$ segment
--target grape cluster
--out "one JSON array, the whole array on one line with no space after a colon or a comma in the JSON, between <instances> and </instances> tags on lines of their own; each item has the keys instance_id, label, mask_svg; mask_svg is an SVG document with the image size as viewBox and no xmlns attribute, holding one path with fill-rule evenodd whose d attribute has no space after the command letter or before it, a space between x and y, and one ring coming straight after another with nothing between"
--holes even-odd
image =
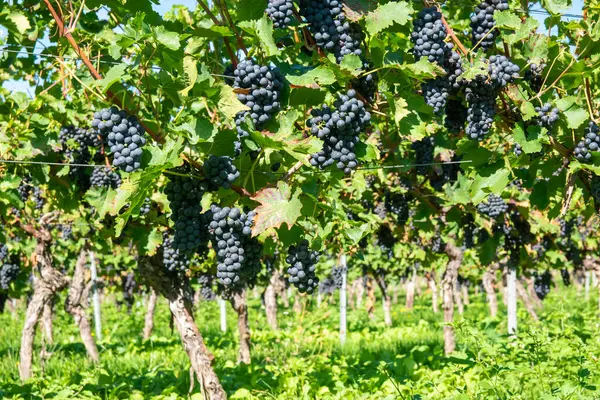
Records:
<instances>
[{"instance_id":1,"label":"grape cluster","mask_svg":"<svg viewBox=\"0 0 600 400\"><path fill-rule=\"evenodd\" d=\"M494 194L490 194L485 202L482 202L477 205L478 212L491 218L495 218L506 213L508 210L508 206L502 198Z\"/></svg>"},{"instance_id":2,"label":"grape cluster","mask_svg":"<svg viewBox=\"0 0 600 400\"><path fill-rule=\"evenodd\" d=\"M544 300L550 291L550 286L552 283L552 275L550 275L550 271L546 270L543 274L539 275L536 271L533 275L533 288L538 299Z\"/></svg>"},{"instance_id":3,"label":"grape cluster","mask_svg":"<svg viewBox=\"0 0 600 400\"><path fill-rule=\"evenodd\" d=\"M175 273L184 272L189 269L191 263L191 259L188 252L182 251L176 247L173 233L163 232L163 263L166 270L171 273Z\"/></svg>"},{"instance_id":4,"label":"grape cluster","mask_svg":"<svg viewBox=\"0 0 600 400\"><path fill-rule=\"evenodd\" d=\"M463 246L465 249L469 249L474 248L477 234L477 228L475 224L473 214L468 213L463 216L462 220L463 238Z\"/></svg>"},{"instance_id":5,"label":"grape cluster","mask_svg":"<svg viewBox=\"0 0 600 400\"><path fill-rule=\"evenodd\" d=\"M0 244L0 262L2 262L8 255L8 247L5 245L7 244Z\"/></svg>"},{"instance_id":6,"label":"grape cluster","mask_svg":"<svg viewBox=\"0 0 600 400\"><path fill-rule=\"evenodd\" d=\"M341 0L300 0L300 14L306 19L309 24L309 29L313 35L317 46L326 51L334 54L339 63L345 55L350 54L361 55L362 51L359 46L364 37L360 25L348 21L342 10L343 4Z\"/></svg>"},{"instance_id":7,"label":"grape cluster","mask_svg":"<svg viewBox=\"0 0 600 400\"><path fill-rule=\"evenodd\" d=\"M64 225L59 227L61 231L61 236L63 240L69 240L72 238L73 234L73 230L72 225L68 224L69 225Z\"/></svg>"},{"instance_id":8,"label":"grape cluster","mask_svg":"<svg viewBox=\"0 0 600 400\"><path fill-rule=\"evenodd\" d=\"M129 272L126 276L121 276L121 286L123 294L123 300L127 307L128 314L131 314L132 308L135 301L134 292L137 286L133 273Z\"/></svg>"},{"instance_id":9,"label":"grape cluster","mask_svg":"<svg viewBox=\"0 0 600 400\"><path fill-rule=\"evenodd\" d=\"M541 90L544 79L543 74L544 69L547 67L545 63L536 64L538 63L531 63L528 70L525 73L525 79L529 82L531 87L533 91L538 92Z\"/></svg>"},{"instance_id":10,"label":"grape cluster","mask_svg":"<svg viewBox=\"0 0 600 400\"><path fill-rule=\"evenodd\" d=\"M448 83L445 76L430 80L422 83L421 88L423 96L427 105L432 106L434 114L441 114L445 109L449 95L448 88Z\"/></svg>"},{"instance_id":11,"label":"grape cluster","mask_svg":"<svg viewBox=\"0 0 600 400\"><path fill-rule=\"evenodd\" d=\"M446 53L446 46L444 42L447 34L446 29L442 21L442 14L438 11L436 7L429 7L422 10L418 13L417 17L414 21L413 30L411 34L411 41L414 45L412 51L417 61L422 58L425 58L432 63L436 62L441 66L443 65Z\"/></svg>"},{"instance_id":12,"label":"grape cluster","mask_svg":"<svg viewBox=\"0 0 600 400\"><path fill-rule=\"evenodd\" d=\"M547 251L551 248L552 242L549 236L544 236L540 242L536 243L532 246L532 250L536 252L538 260L543 258Z\"/></svg>"},{"instance_id":13,"label":"grape cluster","mask_svg":"<svg viewBox=\"0 0 600 400\"><path fill-rule=\"evenodd\" d=\"M252 59L246 59L239 62L233 73L235 78L233 82L233 87L237 89L246 89L248 93L237 93L237 99L250 109L249 110L240 112L236 117L236 122L238 137L238 141L235 145L236 154L241 154L241 140L250 135L242 126L246 117L249 116L253 122L255 129L261 129L264 124L272 118L272 116L280 110L281 105L280 101L281 91L283 87L283 79L278 69L274 67L263 66L256 64Z\"/></svg>"},{"instance_id":14,"label":"grape cluster","mask_svg":"<svg viewBox=\"0 0 600 400\"><path fill-rule=\"evenodd\" d=\"M117 189L121 185L122 181L120 175L116 172L112 171L110 167L95 167L90 178L90 182L91 186L99 188L103 188L107 189L110 188Z\"/></svg>"},{"instance_id":15,"label":"grape cluster","mask_svg":"<svg viewBox=\"0 0 600 400\"><path fill-rule=\"evenodd\" d=\"M207 301L215 300L216 295L213 290L213 279L211 274L201 274L198 278L198 282L200 286L200 294L202 298Z\"/></svg>"},{"instance_id":16,"label":"grape cluster","mask_svg":"<svg viewBox=\"0 0 600 400\"><path fill-rule=\"evenodd\" d=\"M409 202L410 198L406 195L401 193L396 193L386 192L385 201L385 209L395 215L398 223L402 225L408 221L410 212Z\"/></svg>"},{"instance_id":17,"label":"grape cluster","mask_svg":"<svg viewBox=\"0 0 600 400\"><path fill-rule=\"evenodd\" d=\"M240 173L235 166L231 157L210 155L208 159L204 164L204 173L211 185L215 188L222 187L226 189L230 189L232 184L240 175Z\"/></svg>"},{"instance_id":18,"label":"grape cluster","mask_svg":"<svg viewBox=\"0 0 600 400\"><path fill-rule=\"evenodd\" d=\"M69 164L89 164L92 158L91 154L88 147L82 147L77 149L65 149L64 154L66 159ZM70 165L68 176L77 183L80 189L87 190L90 188L90 181L89 176L86 172L86 167L82 166Z\"/></svg>"},{"instance_id":19,"label":"grape cluster","mask_svg":"<svg viewBox=\"0 0 600 400\"><path fill-rule=\"evenodd\" d=\"M445 110L445 118L444 123L446 127L450 133L459 133L463 129L468 116L467 107L465 107L461 101L456 99L449 99L446 105Z\"/></svg>"},{"instance_id":20,"label":"grape cluster","mask_svg":"<svg viewBox=\"0 0 600 400\"><path fill-rule=\"evenodd\" d=\"M320 109L313 109L311 113L312 117L308 121L307 125L311 128L311 133L324 141L322 150L312 155L310 161L312 165L323 169L335 163L338 168L348 174L358 166L355 151L355 147L359 140L359 136L370 122L371 116L361 100L356 99L356 93L355 89L350 89L346 94L342 94L334 103L333 108L323 104Z\"/></svg>"},{"instance_id":21,"label":"grape cluster","mask_svg":"<svg viewBox=\"0 0 600 400\"><path fill-rule=\"evenodd\" d=\"M568 270L569 269L561 269L561 277L565 286L570 286L571 283L570 274Z\"/></svg>"},{"instance_id":22,"label":"grape cluster","mask_svg":"<svg viewBox=\"0 0 600 400\"><path fill-rule=\"evenodd\" d=\"M257 239L252 237L251 228L255 214L254 212L243 213L239 208L222 207L212 204L210 211L212 218L209 227L213 247L217 253L217 276L221 284L227 287L239 287L254 277L260 269L260 258L262 254L262 246Z\"/></svg>"},{"instance_id":23,"label":"grape cluster","mask_svg":"<svg viewBox=\"0 0 600 400\"><path fill-rule=\"evenodd\" d=\"M368 101L373 101L377 92L378 88L378 77L377 72L374 72L362 75L355 79L351 80L351 87L354 89ZM363 71L367 71L373 68L372 64L368 62L363 60Z\"/></svg>"},{"instance_id":24,"label":"grape cluster","mask_svg":"<svg viewBox=\"0 0 600 400\"><path fill-rule=\"evenodd\" d=\"M319 280L315 273L316 268L316 264L318 260L318 252L316 251L310 250L308 241L304 239L297 244L289 247L286 261L290 266L287 271L289 275L288 279L290 283L297 287L300 292L312 294L315 288L318 286Z\"/></svg>"},{"instance_id":25,"label":"grape cluster","mask_svg":"<svg viewBox=\"0 0 600 400\"><path fill-rule=\"evenodd\" d=\"M347 268L345 267L333 267L332 270L331 275L335 288L340 289L342 288L343 281L343 277L347 272Z\"/></svg>"},{"instance_id":26,"label":"grape cluster","mask_svg":"<svg viewBox=\"0 0 600 400\"><path fill-rule=\"evenodd\" d=\"M97 128L104 142L106 140L113 157L113 166L117 167L126 172L133 172L141 167L142 147L146 144L145 131L135 116L130 116L125 112L113 106L95 113L92 123L92 127Z\"/></svg>"},{"instance_id":27,"label":"grape cluster","mask_svg":"<svg viewBox=\"0 0 600 400\"><path fill-rule=\"evenodd\" d=\"M592 197L597 205L600 205L600 176L594 174L591 179L590 182L590 192Z\"/></svg>"},{"instance_id":28,"label":"grape cluster","mask_svg":"<svg viewBox=\"0 0 600 400\"><path fill-rule=\"evenodd\" d=\"M551 104L547 103L540 107L535 107L535 111L539 114L535 120L535 124L538 126L548 128L546 129L551 130L554 124L559 118L559 108L552 108Z\"/></svg>"},{"instance_id":29,"label":"grape cluster","mask_svg":"<svg viewBox=\"0 0 600 400\"><path fill-rule=\"evenodd\" d=\"M152 204L152 202L151 198L147 197L144 200L144 201L140 207L140 211L139 212L140 216L144 216L148 214L150 212Z\"/></svg>"},{"instance_id":30,"label":"grape cluster","mask_svg":"<svg viewBox=\"0 0 600 400\"><path fill-rule=\"evenodd\" d=\"M0 268L0 290L8 290L10 287L10 283L16 279L19 273L20 268L19 266L18 259L14 258L9 259L7 258L2 261L3 264Z\"/></svg>"},{"instance_id":31,"label":"grape cluster","mask_svg":"<svg viewBox=\"0 0 600 400\"><path fill-rule=\"evenodd\" d=\"M24 176L21 181L17 189L20 199L24 202L26 202L29 197L33 187L31 184L31 177L29 176Z\"/></svg>"},{"instance_id":32,"label":"grape cluster","mask_svg":"<svg viewBox=\"0 0 600 400\"><path fill-rule=\"evenodd\" d=\"M516 143L515 143L513 147L513 152L517 157L523 154L523 150L520 144Z\"/></svg>"},{"instance_id":33,"label":"grape cluster","mask_svg":"<svg viewBox=\"0 0 600 400\"><path fill-rule=\"evenodd\" d=\"M514 82L515 79L519 77L520 68L509 60L506 56L500 55L494 55L489 58L488 71L490 84L496 89L500 89L506 86L510 83Z\"/></svg>"},{"instance_id":34,"label":"grape cluster","mask_svg":"<svg viewBox=\"0 0 600 400\"><path fill-rule=\"evenodd\" d=\"M334 282L333 277L329 276L326 277L326 278L319 282L318 286L318 290L319 294L324 295L331 295L335 292L336 286Z\"/></svg>"},{"instance_id":35,"label":"grape cluster","mask_svg":"<svg viewBox=\"0 0 600 400\"><path fill-rule=\"evenodd\" d=\"M40 210L42 209L45 203L45 200L42 194L42 189L38 186L33 187L33 192L32 196L35 204L35 209Z\"/></svg>"},{"instance_id":36,"label":"grape cluster","mask_svg":"<svg viewBox=\"0 0 600 400\"><path fill-rule=\"evenodd\" d=\"M474 15L472 16L470 25L472 30L472 47L475 49L480 46L485 51L494 45L496 37L498 36L498 30L494 29L495 23L494 16L494 12L508 10L508 0L486 0L475 7Z\"/></svg>"},{"instance_id":37,"label":"grape cluster","mask_svg":"<svg viewBox=\"0 0 600 400\"><path fill-rule=\"evenodd\" d=\"M432 238L431 247L432 252L437 253L444 253L446 247L446 243L443 240L439 232Z\"/></svg>"},{"instance_id":38,"label":"grape cluster","mask_svg":"<svg viewBox=\"0 0 600 400\"><path fill-rule=\"evenodd\" d=\"M467 115L467 122L466 133L469 138L473 140L481 140L488 135L493 123L493 118L495 115L496 92L490 91L487 85L478 83L474 81L471 86L466 88L465 93L468 104Z\"/></svg>"},{"instance_id":39,"label":"grape cluster","mask_svg":"<svg viewBox=\"0 0 600 400\"><path fill-rule=\"evenodd\" d=\"M169 181L165 188L165 193L169 202L171 210L171 219L174 223L175 231L173 245L176 248L184 252L195 250L200 254L204 252L209 239L208 234L207 227L211 217L202 213L201 203L204 193L208 191L207 185L203 182L192 177L190 168L186 166L178 169L177 172L184 175L188 174L191 176L169 175Z\"/></svg>"},{"instance_id":40,"label":"grape cluster","mask_svg":"<svg viewBox=\"0 0 600 400\"><path fill-rule=\"evenodd\" d=\"M59 133L59 141L63 147L66 146L69 140L72 140L76 142L80 148L87 148L88 146L95 147L100 147L100 140L98 134L92 129L88 129L77 127L71 124L62 127Z\"/></svg>"},{"instance_id":41,"label":"grape cluster","mask_svg":"<svg viewBox=\"0 0 600 400\"><path fill-rule=\"evenodd\" d=\"M418 141L412 143L411 147L413 151L415 151L416 172L420 175L426 175L429 170L434 159L435 142L433 137L429 136L422 139Z\"/></svg>"},{"instance_id":42,"label":"grape cluster","mask_svg":"<svg viewBox=\"0 0 600 400\"><path fill-rule=\"evenodd\" d=\"M449 92L452 94L458 93L465 83L463 78L459 77L463 74L462 59L459 53L453 50L453 45L450 43L446 43L446 53L444 62L443 67L446 72L446 76L445 76L447 83Z\"/></svg>"},{"instance_id":43,"label":"grape cluster","mask_svg":"<svg viewBox=\"0 0 600 400\"><path fill-rule=\"evenodd\" d=\"M287 27L290 23L292 19L293 13L293 0L268 0L266 11L267 15L273 22L273 26L276 28L283 28Z\"/></svg>"},{"instance_id":44,"label":"grape cluster","mask_svg":"<svg viewBox=\"0 0 600 400\"><path fill-rule=\"evenodd\" d=\"M585 130L585 134L583 140L579 141L576 146L574 150L574 155L576 159L582 162L590 162L592 158L592 152L600 151L600 129L596 123L591 120Z\"/></svg>"},{"instance_id":45,"label":"grape cluster","mask_svg":"<svg viewBox=\"0 0 600 400\"><path fill-rule=\"evenodd\" d=\"M458 174L460 171L460 164L458 163L462 158L456 155L451 159L451 162L446 162L441 165L441 174L436 173L434 176L430 177L430 183L432 187L437 191L441 191L446 183L454 183L458 178Z\"/></svg>"},{"instance_id":46,"label":"grape cluster","mask_svg":"<svg viewBox=\"0 0 600 400\"><path fill-rule=\"evenodd\" d=\"M388 256L393 257L393 249L396 242L397 241L393 233L390 228L386 225L382 225L377 232L377 236L376 241L377 245L384 251L388 252Z\"/></svg>"}]
</instances>

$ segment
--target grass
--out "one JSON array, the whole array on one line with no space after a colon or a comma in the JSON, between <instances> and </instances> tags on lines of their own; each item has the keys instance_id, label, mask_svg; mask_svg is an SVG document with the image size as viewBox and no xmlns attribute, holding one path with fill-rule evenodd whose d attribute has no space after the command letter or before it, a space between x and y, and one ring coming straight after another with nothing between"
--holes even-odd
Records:
<instances>
[{"instance_id":1,"label":"grass","mask_svg":"<svg viewBox=\"0 0 600 400\"><path fill-rule=\"evenodd\" d=\"M347 343L339 346L337 304L330 304L317 308L313 302L301 315L280 306L278 317L281 329L275 332L269 329L259 300L251 297L249 308L253 344L251 365L236 364L237 345L236 314L228 307L228 332L220 332L217 302L202 302L196 313L198 326L215 357L215 369L230 398L253 399L600 399L600 368L598 358L600 354L599 318L595 295L587 302L572 288L559 287L546 298L539 323L532 322L522 306L519 310L519 335L515 341L506 337L506 315L502 306L497 319L490 319L484 295L472 296L463 316L456 318L457 350L450 358L443 355L441 314L433 314L428 294L416 299L414 310L407 310L398 304L393 306L393 327L385 328L380 301L374 318L370 319L363 310L349 310ZM54 324L55 344L47 347L53 356L42 364L38 357L41 341L39 333L34 363L34 378L22 385L18 379L18 353L24 309L19 309L16 321L8 312L0 317L0 399L159 399L202 398L197 383L190 393L189 363L181 346L177 332L169 328L170 313L164 300L159 303L155 317L155 330L151 339L144 342L141 337L145 309L141 303L136 305L131 316L117 309L111 300L103 303L103 340L99 342L101 361L99 367L89 363L74 324L58 301Z\"/></svg>"}]
</instances>

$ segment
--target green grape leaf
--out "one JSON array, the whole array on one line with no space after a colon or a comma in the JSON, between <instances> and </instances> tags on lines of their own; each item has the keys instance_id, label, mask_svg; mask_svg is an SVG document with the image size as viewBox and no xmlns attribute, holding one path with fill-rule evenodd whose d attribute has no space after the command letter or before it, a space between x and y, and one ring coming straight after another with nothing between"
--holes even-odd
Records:
<instances>
[{"instance_id":1,"label":"green grape leaf","mask_svg":"<svg viewBox=\"0 0 600 400\"><path fill-rule=\"evenodd\" d=\"M576 129L580 127L583 123L589 119L589 114L587 110L578 106L574 106L564 111L565 118L567 122L567 126L572 129Z\"/></svg>"},{"instance_id":2,"label":"green grape leaf","mask_svg":"<svg viewBox=\"0 0 600 400\"><path fill-rule=\"evenodd\" d=\"M237 95L231 87L227 85L221 85L220 96L218 103L218 107L219 111L225 115L230 120L234 119L237 113L243 111L249 110L249 108L243 104L237 99Z\"/></svg>"},{"instance_id":3,"label":"green grape leaf","mask_svg":"<svg viewBox=\"0 0 600 400\"><path fill-rule=\"evenodd\" d=\"M261 49L265 54L267 56L273 56L279 54L280 52L275 43L273 36L273 22L264 14L261 19L249 21L240 22L238 26L251 34L257 36L261 43L262 44Z\"/></svg>"},{"instance_id":4,"label":"green grape leaf","mask_svg":"<svg viewBox=\"0 0 600 400\"><path fill-rule=\"evenodd\" d=\"M410 20L413 9L410 3L406 2L391 2L381 5L379 5L377 9L371 12L369 12L365 18L366 31L373 36L390 27L395 23L401 25L405 25Z\"/></svg>"},{"instance_id":5,"label":"green grape leaf","mask_svg":"<svg viewBox=\"0 0 600 400\"><path fill-rule=\"evenodd\" d=\"M99 87L105 92L110 89L112 85L120 81L129 79L130 75L124 71L131 69L131 67L124 63L121 63L110 68L109 71L105 74L104 78L95 82L95 84Z\"/></svg>"},{"instance_id":6,"label":"green grape leaf","mask_svg":"<svg viewBox=\"0 0 600 400\"><path fill-rule=\"evenodd\" d=\"M158 26L154 28L154 33L157 40L160 43L171 50L178 50L180 47L180 40L179 36L176 32L168 31L162 26Z\"/></svg>"},{"instance_id":7,"label":"green grape leaf","mask_svg":"<svg viewBox=\"0 0 600 400\"><path fill-rule=\"evenodd\" d=\"M252 200L259 202L259 206L255 208L256 215L254 218L254 224L252 228L252 236L256 236L265 231L278 228L285 223L290 230L301 214L302 204L298 197L300 192L298 189L292 197L292 189L286 182L279 181L276 188L265 188L255 194Z\"/></svg>"},{"instance_id":8,"label":"green grape leaf","mask_svg":"<svg viewBox=\"0 0 600 400\"><path fill-rule=\"evenodd\" d=\"M529 135L526 136L524 131L522 125L516 124L513 130L513 137L516 143L520 145L525 153L528 154L539 152L542 148L542 143L538 140L539 136L540 128L536 126L537 131L532 128L531 126L528 130Z\"/></svg>"},{"instance_id":9,"label":"green grape leaf","mask_svg":"<svg viewBox=\"0 0 600 400\"><path fill-rule=\"evenodd\" d=\"M318 89L320 85L330 85L336 82L336 78L334 73L331 69L324 66L319 66L309 71L304 74L299 76L295 76L287 75L286 78L290 84L301 87L308 87L314 89Z\"/></svg>"}]
</instances>

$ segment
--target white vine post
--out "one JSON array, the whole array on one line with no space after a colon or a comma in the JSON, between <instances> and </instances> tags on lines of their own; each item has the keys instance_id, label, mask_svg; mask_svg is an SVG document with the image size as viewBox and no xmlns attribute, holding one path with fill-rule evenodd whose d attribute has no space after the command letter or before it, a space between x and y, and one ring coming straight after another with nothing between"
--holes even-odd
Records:
<instances>
[{"instance_id":1,"label":"white vine post","mask_svg":"<svg viewBox=\"0 0 600 400\"><path fill-rule=\"evenodd\" d=\"M227 331L226 308L226 303L224 299L220 297L219 299L220 315L220 325L222 333Z\"/></svg>"},{"instance_id":2,"label":"white vine post","mask_svg":"<svg viewBox=\"0 0 600 400\"><path fill-rule=\"evenodd\" d=\"M347 273L346 256L344 252L340 257L340 267L342 270L342 284L340 290L340 342L343 347L346 340L347 330L347 320L346 316L347 308Z\"/></svg>"},{"instance_id":3,"label":"white vine post","mask_svg":"<svg viewBox=\"0 0 600 400\"><path fill-rule=\"evenodd\" d=\"M97 270L94 253L93 251L89 251L92 286L92 297L94 312L94 322L97 341L102 341L102 333L101 316L99 296L98 292L97 283Z\"/></svg>"},{"instance_id":4,"label":"white vine post","mask_svg":"<svg viewBox=\"0 0 600 400\"><path fill-rule=\"evenodd\" d=\"M589 300L590 289L591 281L591 270L590 272L589 270L585 272L585 301L588 302Z\"/></svg>"},{"instance_id":5,"label":"white vine post","mask_svg":"<svg viewBox=\"0 0 600 400\"><path fill-rule=\"evenodd\" d=\"M516 288L517 274L516 267L508 265L507 282L507 289L508 325L508 335L515 337L517 330L517 293Z\"/></svg>"}]
</instances>

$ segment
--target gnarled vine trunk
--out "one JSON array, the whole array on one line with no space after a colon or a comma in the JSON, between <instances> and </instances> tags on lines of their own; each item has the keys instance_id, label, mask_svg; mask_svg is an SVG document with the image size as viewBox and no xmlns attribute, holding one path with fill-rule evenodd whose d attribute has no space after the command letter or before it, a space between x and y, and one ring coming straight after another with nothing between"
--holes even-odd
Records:
<instances>
[{"instance_id":1,"label":"gnarled vine trunk","mask_svg":"<svg viewBox=\"0 0 600 400\"><path fill-rule=\"evenodd\" d=\"M268 324L270 325L271 329L276 330L278 329L277 316L277 306L276 287L280 279L279 276L279 271L274 270L269 283L265 291L264 297L265 309Z\"/></svg>"},{"instance_id":2,"label":"gnarled vine trunk","mask_svg":"<svg viewBox=\"0 0 600 400\"><path fill-rule=\"evenodd\" d=\"M496 317L498 310L498 306L496 292L494 286L496 271L498 268L498 264L494 263L489 267L483 275L482 279L482 283L485 291L488 304L490 309L490 313L492 317Z\"/></svg>"},{"instance_id":3,"label":"gnarled vine trunk","mask_svg":"<svg viewBox=\"0 0 600 400\"><path fill-rule=\"evenodd\" d=\"M464 311L464 305L461 294L461 285L456 280L454 287L453 295L455 304L456 304L459 315L463 315Z\"/></svg>"},{"instance_id":4,"label":"gnarled vine trunk","mask_svg":"<svg viewBox=\"0 0 600 400\"><path fill-rule=\"evenodd\" d=\"M527 311L533 320L538 321L539 319L537 314L533 303L530 297L521 281L517 279L516 283L516 287L517 293L523 302Z\"/></svg>"},{"instance_id":5,"label":"gnarled vine trunk","mask_svg":"<svg viewBox=\"0 0 600 400\"><path fill-rule=\"evenodd\" d=\"M375 279L381 291L382 295L383 302L384 320L386 326L392 326L391 309L391 297L383 274L374 273Z\"/></svg>"},{"instance_id":6,"label":"gnarled vine trunk","mask_svg":"<svg viewBox=\"0 0 600 400\"><path fill-rule=\"evenodd\" d=\"M150 295L147 304L147 308L145 316L145 320L143 332L143 339L147 341L151 337L154 325L154 315L157 302L157 294L155 289L151 287L150 290Z\"/></svg>"},{"instance_id":7,"label":"gnarled vine trunk","mask_svg":"<svg viewBox=\"0 0 600 400\"><path fill-rule=\"evenodd\" d=\"M370 277L367 277L366 282L366 300L365 304L366 310L370 319L374 318L375 304L376 300L375 295L375 290L374 286Z\"/></svg>"},{"instance_id":8,"label":"gnarled vine trunk","mask_svg":"<svg viewBox=\"0 0 600 400\"><path fill-rule=\"evenodd\" d=\"M251 364L251 358L250 352L251 342L251 335L249 327L247 299L247 289L245 288L235 293L230 297L230 302L238 317L239 344L238 361L245 364Z\"/></svg>"},{"instance_id":9,"label":"gnarled vine trunk","mask_svg":"<svg viewBox=\"0 0 600 400\"><path fill-rule=\"evenodd\" d=\"M91 332L91 327L85 311L83 293L85 292L86 284L85 269L87 250L85 245L80 251L76 264L74 273L70 285L64 307L67 312L72 315L79 328L80 334L89 357L95 363L99 362L99 355L97 347Z\"/></svg>"},{"instance_id":10,"label":"gnarled vine trunk","mask_svg":"<svg viewBox=\"0 0 600 400\"><path fill-rule=\"evenodd\" d=\"M523 280L524 286L527 292L528 297L531 299L535 308L542 309L543 307L543 303L537 296L535 292L534 284L534 280L530 277L525 277L521 280Z\"/></svg>"},{"instance_id":11,"label":"gnarled vine trunk","mask_svg":"<svg viewBox=\"0 0 600 400\"><path fill-rule=\"evenodd\" d=\"M406 302L405 307L411 311L414 307L415 288L416 272L413 270L407 280L406 287Z\"/></svg>"},{"instance_id":12,"label":"gnarled vine trunk","mask_svg":"<svg viewBox=\"0 0 600 400\"><path fill-rule=\"evenodd\" d=\"M461 284L461 294L464 305L470 305L469 287L465 284Z\"/></svg>"},{"instance_id":13,"label":"gnarled vine trunk","mask_svg":"<svg viewBox=\"0 0 600 400\"><path fill-rule=\"evenodd\" d=\"M219 400L228 398L212 366L213 356L206 346L198 328L193 318L192 306L185 294L185 285L177 278L170 277L165 274L165 269L162 263L162 254L160 250L156 255L149 257L143 257L139 263L140 275L146 282L150 286L167 299L176 326L181 338L183 346L190 360L192 367L201 384L206 397L211 400Z\"/></svg>"},{"instance_id":14,"label":"gnarled vine trunk","mask_svg":"<svg viewBox=\"0 0 600 400\"><path fill-rule=\"evenodd\" d=\"M458 274L458 270L462 262L463 254L462 250L450 242L448 242L445 251L449 257L449 261L446 267L442 280L443 301L444 319L445 324L443 329L444 335L444 349L446 354L452 353L455 349L456 344L454 334L454 330L452 326L454 314L454 302L453 293Z\"/></svg>"},{"instance_id":15,"label":"gnarled vine trunk","mask_svg":"<svg viewBox=\"0 0 600 400\"><path fill-rule=\"evenodd\" d=\"M427 274L427 281L432 293L432 306L434 314L439 312L438 290L436 282L435 273L436 272L432 271Z\"/></svg>"},{"instance_id":16,"label":"gnarled vine trunk","mask_svg":"<svg viewBox=\"0 0 600 400\"><path fill-rule=\"evenodd\" d=\"M54 341L53 340L53 305L52 299L49 304L44 305L44 307L42 315L42 319L43 333L45 337L46 344L52 345Z\"/></svg>"},{"instance_id":17,"label":"gnarled vine trunk","mask_svg":"<svg viewBox=\"0 0 600 400\"><path fill-rule=\"evenodd\" d=\"M55 218L55 214L50 213L45 215L39 220L40 228L36 229L29 225L23 226L24 230L36 238L37 243L33 256L33 261L39 276L36 277L34 285L34 291L26 311L25 322L22 332L20 354L19 372L21 380L25 381L31 377L31 372L33 352L33 345L37 326L46 306L51 304L53 298L57 292L65 288L68 284L68 279L60 272L53 267L50 249L52 242L52 237L47 225Z\"/></svg>"}]
</instances>

